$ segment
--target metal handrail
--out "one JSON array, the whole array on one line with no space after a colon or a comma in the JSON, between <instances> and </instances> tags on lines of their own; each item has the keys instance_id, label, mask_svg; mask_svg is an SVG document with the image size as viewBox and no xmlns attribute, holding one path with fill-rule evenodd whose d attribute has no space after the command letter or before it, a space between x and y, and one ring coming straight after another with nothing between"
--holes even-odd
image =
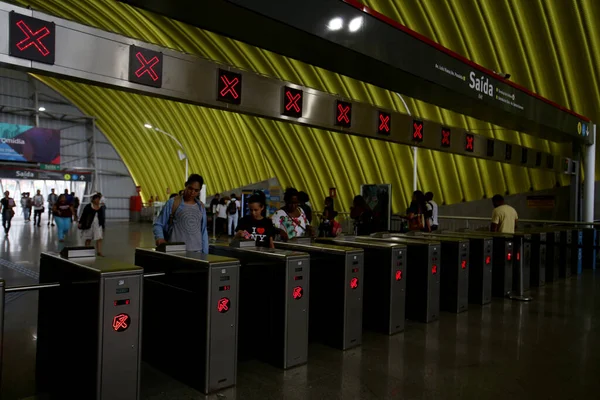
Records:
<instances>
[{"instance_id":1,"label":"metal handrail","mask_svg":"<svg viewBox=\"0 0 600 400\"><path fill-rule=\"evenodd\" d=\"M570 225L600 225L600 222L593 222L571 221L543 220L522 219L517 220L521 223L551 224ZM476 217L454 216L446 216L438 215L438 219L449 219L462 220L485 221L490 221L490 218L480 217ZM393 216L401 216L396 214Z\"/></svg>"}]
</instances>

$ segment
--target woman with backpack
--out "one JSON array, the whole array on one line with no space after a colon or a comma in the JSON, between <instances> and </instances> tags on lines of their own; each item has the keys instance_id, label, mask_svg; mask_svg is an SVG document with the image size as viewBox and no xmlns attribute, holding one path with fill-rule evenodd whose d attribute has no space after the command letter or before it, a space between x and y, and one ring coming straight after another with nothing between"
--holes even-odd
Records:
<instances>
[{"instance_id":1,"label":"woman with backpack","mask_svg":"<svg viewBox=\"0 0 600 400\"><path fill-rule=\"evenodd\" d=\"M84 207L78 226L81 231L81 236L84 241L85 239L85 246L90 246L92 241L96 241L97 256L103 257L102 250L103 231L105 227L105 216L102 208L100 204L101 195L98 194L94 194L91 199L91 203Z\"/></svg>"}]
</instances>

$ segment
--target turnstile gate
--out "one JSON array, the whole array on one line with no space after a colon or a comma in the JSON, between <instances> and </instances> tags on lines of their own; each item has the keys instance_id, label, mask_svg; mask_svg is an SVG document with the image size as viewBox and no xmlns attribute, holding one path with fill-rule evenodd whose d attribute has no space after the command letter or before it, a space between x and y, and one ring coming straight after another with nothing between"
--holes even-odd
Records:
<instances>
[{"instance_id":1,"label":"turnstile gate","mask_svg":"<svg viewBox=\"0 0 600 400\"><path fill-rule=\"evenodd\" d=\"M424 234L434 238L441 237L456 237L467 238L469 241L469 261L468 284L468 299L470 303L483 305L491 302L492 292L492 271L493 249L493 239L491 236L469 235L468 233L447 231Z\"/></svg>"},{"instance_id":2,"label":"turnstile gate","mask_svg":"<svg viewBox=\"0 0 600 400\"><path fill-rule=\"evenodd\" d=\"M560 239L559 254L559 259L558 276L561 278L570 278L572 274L572 264L573 256L572 258L573 248L573 232L572 228L564 227L566 228L560 228L559 235Z\"/></svg>"},{"instance_id":3,"label":"turnstile gate","mask_svg":"<svg viewBox=\"0 0 600 400\"><path fill-rule=\"evenodd\" d=\"M237 259L191 252L169 251L168 246L163 252L150 249L135 249L135 264L143 268L146 273L164 272L165 275L147 278L144 287L143 316L143 360L181 381L207 394L223 388L233 386L236 382L240 263Z\"/></svg>"},{"instance_id":4,"label":"turnstile gate","mask_svg":"<svg viewBox=\"0 0 600 400\"><path fill-rule=\"evenodd\" d=\"M310 305L310 320L309 327L310 337L336 348L343 350L362 345L362 333L364 270L364 250L351 247L316 243L310 244L275 242L276 248L307 253L310 257L310 286L311 290Z\"/></svg>"},{"instance_id":5,"label":"turnstile gate","mask_svg":"<svg viewBox=\"0 0 600 400\"><path fill-rule=\"evenodd\" d=\"M335 244L350 247L361 248L364 252L363 317L363 328L385 333L391 335L403 331L405 326L406 264L406 245L390 243L358 241L353 237L345 237L343 238L318 238L316 242Z\"/></svg>"},{"instance_id":6,"label":"turnstile gate","mask_svg":"<svg viewBox=\"0 0 600 400\"><path fill-rule=\"evenodd\" d=\"M582 273L583 251L582 247L583 243L583 229L573 229L571 239L572 237L571 250L571 269L573 275L577 275Z\"/></svg>"},{"instance_id":7,"label":"turnstile gate","mask_svg":"<svg viewBox=\"0 0 600 400\"><path fill-rule=\"evenodd\" d=\"M596 262L598 243L598 234L596 228L582 228L582 264L584 269L589 269L596 270Z\"/></svg>"},{"instance_id":8,"label":"turnstile gate","mask_svg":"<svg viewBox=\"0 0 600 400\"><path fill-rule=\"evenodd\" d=\"M560 237L561 233L559 230L551 229L545 229L533 229L527 232L532 234L537 233L545 233L546 252L545 275L545 282L552 282L559 279L560 243Z\"/></svg>"},{"instance_id":9,"label":"turnstile gate","mask_svg":"<svg viewBox=\"0 0 600 400\"><path fill-rule=\"evenodd\" d=\"M225 245L210 245L210 253L240 259L239 323L238 344L239 353L242 357L249 356L264 360L280 368L287 369L307 362L308 350L308 338L310 259L308 254L290 251L257 247L233 247Z\"/></svg>"},{"instance_id":10,"label":"turnstile gate","mask_svg":"<svg viewBox=\"0 0 600 400\"><path fill-rule=\"evenodd\" d=\"M546 279L547 249L546 232L530 232L531 236L531 253L530 276L530 285L533 287L540 287L545 285Z\"/></svg>"},{"instance_id":11,"label":"turnstile gate","mask_svg":"<svg viewBox=\"0 0 600 400\"><path fill-rule=\"evenodd\" d=\"M425 242L413 239L393 237L388 234L378 234L371 236L360 236L355 240L370 241L379 241L407 245L406 272L406 317L410 319L428 323L439 319L440 299L441 249L441 242Z\"/></svg>"},{"instance_id":12,"label":"turnstile gate","mask_svg":"<svg viewBox=\"0 0 600 400\"><path fill-rule=\"evenodd\" d=\"M450 237L434 237L421 235L419 231L408 235L398 234L393 234L394 237L406 237L418 240L424 240L430 242L441 242L441 257L440 300L440 310L456 313L464 312L468 310L468 298L469 252L469 239Z\"/></svg>"},{"instance_id":13,"label":"turnstile gate","mask_svg":"<svg viewBox=\"0 0 600 400\"><path fill-rule=\"evenodd\" d=\"M143 273L142 268L107 258L94 258L94 248L90 250L67 249L63 254L67 259L57 254L42 253L40 264L40 283L59 282L59 287L39 291L36 376L38 393L49 394L51 398L72 398L106 400L139 400L141 324Z\"/></svg>"}]
</instances>

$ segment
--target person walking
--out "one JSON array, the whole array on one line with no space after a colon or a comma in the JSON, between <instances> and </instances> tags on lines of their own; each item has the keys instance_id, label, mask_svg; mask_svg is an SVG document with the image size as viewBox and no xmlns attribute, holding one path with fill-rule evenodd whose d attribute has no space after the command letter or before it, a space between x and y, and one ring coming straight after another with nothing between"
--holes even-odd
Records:
<instances>
[{"instance_id":1,"label":"person walking","mask_svg":"<svg viewBox=\"0 0 600 400\"><path fill-rule=\"evenodd\" d=\"M72 204L67 203L67 199L65 194L61 194L58 198L57 202L54 204L52 212L57 225L59 242L64 242L64 237L68 234L71 224L73 216L73 209Z\"/></svg>"},{"instance_id":2,"label":"person walking","mask_svg":"<svg viewBox=\"0 0 600 400\"><path fill-rule=\"evenodd\" d=\"M96 241L96 250L98 256L103 257L102 249L103 233L105 226L105 217L100 202L101 196L98 194L94 194L91 199L91 203L86 205L83 210L78 226L80 230L82 239L85 240L85 246L90 246L92 241Z\"/></svg>"},{"instance_id":3,"label":"person walking","mask_svg":"<svg viewBox=\"0 0 600 400\"><path fill-rule=\"evenodd\" d=\"M4 194L4 198L0 201L2 209L2 218L3 226L5 231L5 235L8 235L11 227L11 223L12 219L15 214L14 209L16 205L14 199L10 197L10 192L6 191Z\"/></svg>"},{"instance_id":4,"label":"person walking","mask_svg":"<svg viewBox=\"0 0 600 400\"><path fill-rule=\"evenodd\" d=\"M208 255L209 245L207 226L207 216L204 204L196 199L204 183L203 178L197 174L191 174L185 185L185 189L182 196L177 196L167 201L160 214L153 226L153 230L155 241L157 246L167 242L181 242L185 243L187 251L201 252Z\"/></svg>"},{"instance_id":5,"label":"person walking","mask_svg":"<svg viewBox=\"0 0 600 400\"><path fill-rule=\"evenodd\" d=\"M48 226L53 225L51 226L55 226L54 221L54 215L53 210L58 198L54 188L52 188L50 193L47 198L48 206L49 210L48 221Z\"/></svg>"},{"instance_id":6,"label":"person walking","mask_svg":"<svg viewBox=\"0 0 600 400\"><path fill-rule=\"evenodd\" d=\"M76 196L75 192L72 192L71 194L72 200L73 198L72 202L74 213L74 221L77 222L78 220L78 210L80 206L80 199Z\"/></svg>"},{"instance_id":7,"label":"person walking","mask_svg":"<svg viewBox=\"0 0 600 400\"><path fill-rule=\"evenodd\" d=\"M298 237L310 237L314 236L314 231L309 223L304 211L299 206L299 192L294 188L287 188L284 194L284 198L285 206L273 214L271 218L273 222L274 227L279 230L279 234L282 240L286 241Z\"/></svg>"},{"instance_id":8,"label":"person walking","mask_svg":"<svg viewBox=\"0 0 600 400\"><path fill-rule=\"evenodd\" d=\"M38 189L36 194L33 198L34 221L34 226L35 226L39 227L41 222L41 217L44 211L44 198L42 195L40 190Z\"/></svg>"},{"instance_id":9,"label":"person walking","mask_svg":"<svg viewBox=\"0 0 600 400\"><path fill-rule=\"evenodd\" d=\"M231 200L227 204L227 209L228 219L227 224L228 229L228 234L231 238L234 235L238 222L239 213L241 206L240 202L238 201L235 192L231 196Z\"/></svg>"},{"instance_id":10,"label":"person walking","mask_svg":"<svg viewBox=\"0 0 600 400\"><path fill-rule=\"evenodd\" d=\"M219 200L219 203L216 208L216 214L217 218L216 227L216 234L220 236L227 234L227 227L226 229L227 221L227 213L226 198L224 197Z\"/></svg>"},{"instance_id":11,"label":"person walking","mask_svg":"<svg viewBox=\"0 0 600 400\"><path fill-rule=\"evenodd\" d=\"M439 225L438 218L438 204L433 200L434 196L432 192L428 192L425 194L425 198L427 202L427 204L431 206L431 210L430 225L431 231L435 231L437 230Z\"/></svg>"}]
</instances>

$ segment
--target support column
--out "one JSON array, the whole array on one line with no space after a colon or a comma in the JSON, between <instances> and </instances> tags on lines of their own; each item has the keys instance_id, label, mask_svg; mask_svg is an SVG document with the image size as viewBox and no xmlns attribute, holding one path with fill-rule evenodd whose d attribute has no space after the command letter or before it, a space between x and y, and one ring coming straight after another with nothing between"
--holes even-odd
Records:
<instances>
[{"instance_id":1,"label":"support column","mask_svg":"<svg viewBox=\"0 0 600 400\"><path fill-rule=\"evenodd\" d=\"M418 184L418 149L417 147L413 147L413 192L417 190Z\"/></svg>"},{"instance_id":2,"label":"support column","mask_svg":"<svg viewBox=\"0 0 600 400\"><path fill-rule=\"evenodd\" d=\"M583 218L584 222L593 222L594 218L595 185L595 167L596 145L596 125L594 124L591 130L591 134L592 144L586 147L585 152L585 159L584 170L585 176L584 185Z\"/></svg>"},{"instance_id":3,"label":"support column","mask_svg":"<svg viewBox=\"0 0 600 400\"><path fill-rule=\"evenodd\" d=\"M581 145L578 143L573 143L572 155L573 153L572 162L576 163L577 167L570 177L570 200L569 221L581 221L582 216L581 207L580 173L581 165Z\"/></svg>"}]
</instances>

